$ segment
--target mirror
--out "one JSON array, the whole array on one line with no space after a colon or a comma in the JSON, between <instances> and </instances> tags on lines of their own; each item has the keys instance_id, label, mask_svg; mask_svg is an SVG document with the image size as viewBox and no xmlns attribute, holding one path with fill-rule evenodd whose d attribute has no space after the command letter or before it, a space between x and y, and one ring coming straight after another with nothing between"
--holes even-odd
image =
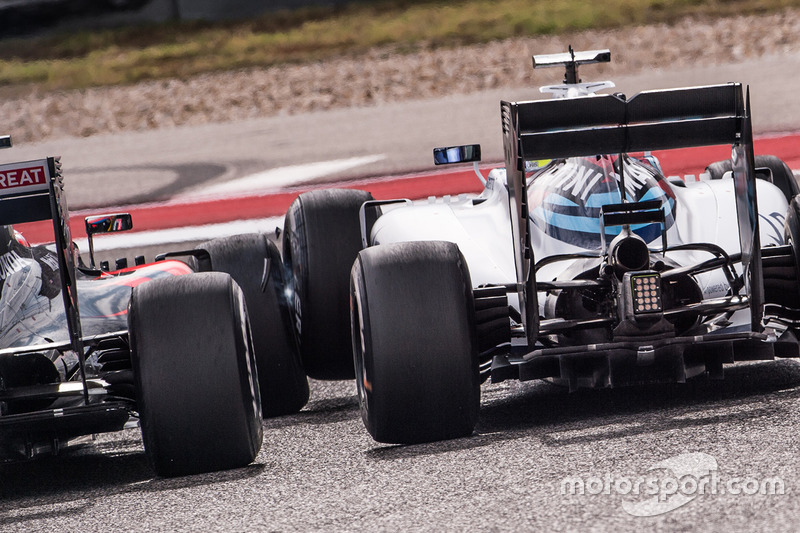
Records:
<instances>
[{"instance_id":1,"label":"mirror","mask_svg":"<svg viewBox=\"0 0 800 533\"><path fill-rule=\"evenodd\" d=\"M774 184L773 175L772 171L767 167L756 167L755 170L755 178L764 180Z\"/></svg>"},{"instance_id":2,"label":"mirror","mask_svg":"<svg viewBox=\"0 0 800 533\"><path fill-rule=\"evenodd\" d=\"M133 228L132 219L131 215L127 213L90 216L85 218L86 229L87 235L92 235L100 233L105 233L126 231Z\"/></svg>"},{"instance_id":3,"label":"mirror","mask_svg":"<svg viewBox=\"0 0 800 533\"><path fill-rule=\"evenodd\" d=\"M434 148L433 152L434 156L434 163L437 165L481 161L481 149L479 144L471 144L469 145L464 145L449 147Z\"/></svg>"},{"instance_id":4,"label":"mirror","mask_svg":"<svg viewBox=\"0 0 800 533\"><path fill-rule=\"evenodd\" d=\"M93 242L93 235L101 233L106 233L126 231L133 228L132 219L130 213L117 213L115 214L110 214L85 217L85 226L88 239L88 243L91 269L95 269L95 262Z\"/></svg>"}]
</instances>

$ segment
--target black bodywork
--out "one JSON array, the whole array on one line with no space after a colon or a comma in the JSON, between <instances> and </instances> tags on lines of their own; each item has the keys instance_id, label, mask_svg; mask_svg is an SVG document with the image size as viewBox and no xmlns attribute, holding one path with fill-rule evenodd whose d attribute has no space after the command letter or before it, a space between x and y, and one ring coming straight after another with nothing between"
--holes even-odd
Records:
<instances>
[{"instance_id":1,"label":"black bodywork","mask_svg":"<svg viewBox=\"0 0 800 533\"><path fill-rule=\"evenodd\" d=\"M0 338L0 461L30 458L43 453L56 454L79 437L123 429L128 423L137 421L136 402L127 327L127 311L132 287L142 282L161 277L187 274L193 271L183 262L170 261L138 266L111 273L84 267L80 264L70 233L68 206L64 195L60 161L54 157L32 163L47 168L46 184L32 192L4 194L0 202L0 224L7 225L52 219L55 241L52 246L32 246L11 240L3 257L3 286L4 323ZM29 309L16 315L8 311L14 298L26 300L18 309ZM26 284L32 270L40 271L41 285ZM28 276L18 284L13 283L24 274Z\"/></svg>"}]
</instances>

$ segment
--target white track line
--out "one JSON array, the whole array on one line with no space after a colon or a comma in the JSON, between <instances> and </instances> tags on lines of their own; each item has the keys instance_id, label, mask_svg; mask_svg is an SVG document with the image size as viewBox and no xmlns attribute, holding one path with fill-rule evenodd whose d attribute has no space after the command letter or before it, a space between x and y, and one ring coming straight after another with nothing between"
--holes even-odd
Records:
<instances>
[{"instance_id":1,"label":"white track line","mask_svg":"<svg viewBox=\"0 0 800 533\"><path fill-rule=\"evenodd\" d=\"M296 186L312 180L334 174L379 161L385 158L385 154L374 155L288 166L263 171L237 179L202 188L188 193L182 198L187 199L213 195L217 196L222 195L251 194L258 191L273 190L291 186Z\"/></svg>"}]
</instances>

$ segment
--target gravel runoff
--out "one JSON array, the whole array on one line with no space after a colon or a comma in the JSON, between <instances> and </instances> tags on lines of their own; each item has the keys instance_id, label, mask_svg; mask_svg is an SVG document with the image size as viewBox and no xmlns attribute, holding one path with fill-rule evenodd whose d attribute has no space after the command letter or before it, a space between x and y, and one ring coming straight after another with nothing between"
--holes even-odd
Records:
<instances>
[{"instance_id":1,"label":"gravel runoff","mask_svg":"<svg viewBox=\"0 0 800 533\"><path fill-rule=\"evenodd\" d=\"M558 36L520 38L450 49L421 46L417 51L401 54L388 47L314 63L212 73L189 78L144 82L133 85L47 93L33 88L8 87L0 89L0 111L3 133L12 133L18 143L47 139L231 121L347 107L377 105L381 103L468 93L497 88L535 86L552 81L552 72L543 75L531 69L531 54L564 51L569 43L577 50L607 48L612 50L612 64L593 67L593 76L617 76L654 68L679 67L698 63L719 64L766 56L800 53L800 9L789 9L775 14L699 20L687 18L673 25L658 24L611 31L590 31Z\"/></svg>"}]
</instances>

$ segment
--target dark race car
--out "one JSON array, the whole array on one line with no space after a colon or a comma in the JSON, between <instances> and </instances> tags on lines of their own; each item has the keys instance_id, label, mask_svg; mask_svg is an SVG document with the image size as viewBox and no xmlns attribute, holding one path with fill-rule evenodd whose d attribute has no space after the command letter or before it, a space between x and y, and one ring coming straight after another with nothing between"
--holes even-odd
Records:
<instances>
[{"instance_id":1,"label":"dark race car","mask_svg":"<svg viewBox=\"0 0 800 533\"><path fill-rule=\"evenodd\" d=\"M111 271L95 267L90 245L90 267L85 267L71 239L60 162L55 157L0 166L0 461L11 461L57 453L96 434L140 425L146 453L159 475L181 475L243 466L253 461L262 442L261 417L298 411L308 400L308 385L291 333L288 310L283 303L283 273L278 249L262 234L241 235L210 241L193 250L161 255L154 262ZM56 243L46 246L30 246L11 224L52 219ZM86 218L90 244L93 234L131 229L131 217L125 213Z\"/></svg>"}]
</instances>

